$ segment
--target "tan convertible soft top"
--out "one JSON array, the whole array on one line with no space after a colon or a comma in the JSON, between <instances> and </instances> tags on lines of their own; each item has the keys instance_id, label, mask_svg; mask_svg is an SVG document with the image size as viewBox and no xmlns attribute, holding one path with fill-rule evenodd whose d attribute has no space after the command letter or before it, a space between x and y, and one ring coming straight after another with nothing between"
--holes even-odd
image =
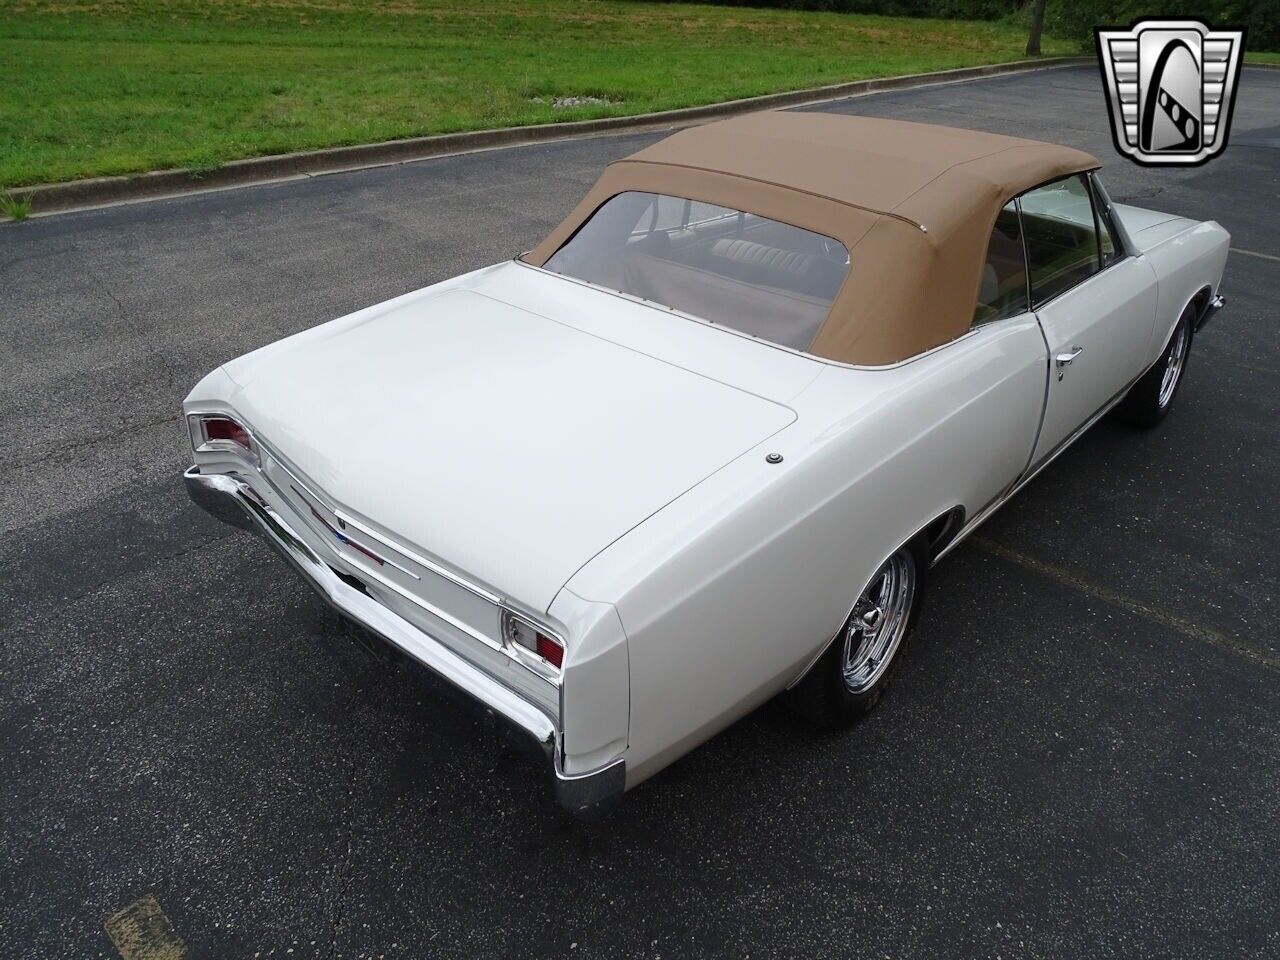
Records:
<instances>
[{"instance_id":1,"label":"tan convertible soft top","mask_svg":"<svg viewBox=\"0 0 1280 960\"><path fill-rule=\"evenodd\" d=\"M684 130L609 166L578 207L525 259L541 267L608 198L629 191L661 193L745 211L839 239L851 253L850 271L808 351L841 362L879 365L901 361L964 334L971 325L988 242L998 212L1012 197L1047 181L1100 166L1093 156L1071 148L1012 137L885 119L816 113L767 111Z\"/></svg>"}]
</instances>

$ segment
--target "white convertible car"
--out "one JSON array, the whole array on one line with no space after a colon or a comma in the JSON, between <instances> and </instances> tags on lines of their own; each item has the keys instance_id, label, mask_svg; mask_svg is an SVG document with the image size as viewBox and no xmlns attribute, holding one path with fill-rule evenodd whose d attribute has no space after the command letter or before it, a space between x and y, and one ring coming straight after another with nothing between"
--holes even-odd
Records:
<instances>
[{"instance_id":1,"label":"white convertible car","mask_svg":"<svg viewBox=\"0 0 1280 960\"><path fill-rule=\"evenodd\" d=\"M847 723L878 702L903 651L929 569L1111 407L1136 426L1156 425L1175 398L1195 333L1216 308L1230 236L1219 226L1111 203L1097 176L1097 159L1072 148L943 127L814 113L766 112L683 131L609 166L579 206L532 252L318 326L234 360L202 379L184 403L196 463L184 477L193 499L221 519L261 533L332 605L460 690L541 750L562 804L579 811L618 796L779 693L821 724Z\"/></svg>"}]
</instances>

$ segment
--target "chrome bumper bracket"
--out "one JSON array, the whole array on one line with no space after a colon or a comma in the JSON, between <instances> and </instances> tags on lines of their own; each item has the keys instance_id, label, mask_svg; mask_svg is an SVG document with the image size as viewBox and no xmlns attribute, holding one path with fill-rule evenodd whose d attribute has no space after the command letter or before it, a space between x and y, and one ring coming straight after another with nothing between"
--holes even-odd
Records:
<instances>
[{"instance_id":1,"label":"chrome bumper bracket","mask_svg":"<svg viewBox=\"0 0 1280 960\"><path fill-rule=\"evenodd\" d=\"M1195 328L1197 332L1202 328L1224 307L1226 302L1225 297L1219 294L1215 294L1210 300L1196 322Z\"/></svg>"}]
</instances>

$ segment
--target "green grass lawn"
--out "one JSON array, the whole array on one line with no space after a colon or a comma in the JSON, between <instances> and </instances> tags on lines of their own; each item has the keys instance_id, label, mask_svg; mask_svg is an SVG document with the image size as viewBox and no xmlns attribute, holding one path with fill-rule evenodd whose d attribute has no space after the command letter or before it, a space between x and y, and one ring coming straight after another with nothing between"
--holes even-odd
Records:
<instances>
[{"instance_id":1,"label":"green grass lawn","mask_svg":"<svg viewBox=\"0 0 1280 960\"><path fill-rule=\"evenodd\" d=\"M1280 65L1280 52L1254 52L1250 51L1245 53L1245 60L1246 64L1250 63L1273 64Z\"/></svg>"},{"instance_id":2,"label":"green grass lawn","mask_svg":"<svg viewBox=\"0 0 1280 960\"><path fill-rule=\"evenodd\" d=\"M236 158L434 133L645 112L849 80L1020 59L1026 35L1008 24L889 18L773 10L578 0L0 0L0 187L175 167L207 168ZM608 104L558 108L553 98L584 95L605 98ZM1068 43L1050 40L1045 54L1072 52Z\"/></svg>"}]
</instances>

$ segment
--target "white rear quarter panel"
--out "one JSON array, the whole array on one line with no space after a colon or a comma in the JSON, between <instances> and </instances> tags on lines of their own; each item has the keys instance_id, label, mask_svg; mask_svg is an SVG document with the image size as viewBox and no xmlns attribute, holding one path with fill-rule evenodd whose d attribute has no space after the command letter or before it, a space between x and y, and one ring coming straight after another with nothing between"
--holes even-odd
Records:
<instances>
[{"instance_id":1,"label":"white rear quarter panel","mask_svg":"<svg viewBox=\"0 0 1280 960\"><path fill-rule=\"evenodd\" d=\"M962 503L972 514L1005 491L1028 463L1041 414L1046 380L1045 347L1034 317L1029 315L989 325L933 353L895 368L867 370L830 366L795 401L797 423L743 455L596 557L567 586L580 597L614 603L627 631L631 677L631 720L628 785L638 782L791 683L840 628L858 594L888 555L930 521ZM784 454L782 464L765 463L770 450Z\"/></svg>"}]
</instances>

